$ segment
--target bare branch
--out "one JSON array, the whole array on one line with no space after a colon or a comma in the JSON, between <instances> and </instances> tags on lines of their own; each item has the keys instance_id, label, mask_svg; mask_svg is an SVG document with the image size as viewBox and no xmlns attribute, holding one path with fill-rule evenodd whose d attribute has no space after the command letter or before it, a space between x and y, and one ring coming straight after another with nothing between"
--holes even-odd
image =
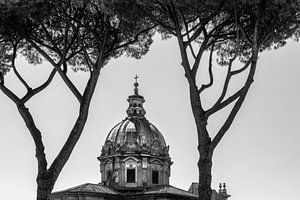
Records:
<instances>
[{"instance_id":1,"label":"bare branch","mask_svg":"<svg viewBox=\"0 0 300 200\"><path fill-rule=\"evenodd\" d=\"M57 70L54 68L50 74L48 78L43 84L36 88L32 90L27 92L27 93L21 100L23 104L27 102L29 99L43 90L50 84L53 79L53 77L54 77Z\"/></svg>"},{"instance_id":2,"label":"bare branch","mask_svg":"<svg viewBox=\"0 0 300 200\"><path fill-rule=\"evenodd\" d=\"M55 63L53 59L43 50L32 40L30 36L23 32L20 32L21 35L46 59L58 72L59 74L62 78L65 83L72 92L79 102L79 104L82 100L82 96L78 90L65 73L62 71L61 66L65 61L65 58L62 58L59 63ZM46 27L43 26L43 27L48 35L48 39L53 41L53 44L54 46L55 44L51 36L47 30ZM56 47L54 48L56 48L58 52L61 56L61 54L60 50ZM10 24L14 27L16 26L14 24Z\"/></svg>"},{"instance_id":3,"label":"bare branch","mask_svg":"<svg viewBox=\"0 0 300 200\"><path fill-rule=\"evenodd\" d=\"M235 56L231 59L230 60L228 66L227 73L223 87L221 94L217 101L214 105L213 107L215 107L219 105L223 100L227 92L230 80L232 76L231 75L231 70L233 62L236 58L236 56Z\"/></svg>"},{"instance_id":4,"label":"bare branch","mask_svg":"<svg viewBox=\"0 0 300 200\"><path fill-rule=\"evenodd\" d=\"M208 67L209 73L209 83L207 84L203 84L199 90L199 95L206 89L212 86L214 81L213 77L212 66L212 57L214 49L214 43L213 46L211 48L209 59L209 69Z\"/></svg>"},{"instance_id":5,"label":"bare branch","mask_svg":"<svg viewBox=\"0 0 300 200\"><path fill-rule=\"evenodd\" d=\"M49 56L45 51L44 51L36 44L30 38L26 37L28 42L33 45L40 54L54 67L62 78L65 83L72 92L79 102L83 101L82 100L82 96L78 90L72 82L68 77L62 70L60 66L65 62L63 58L59 63L55 63Z\"/></svg>"},{"instance_id":6,"label":"bare branch","mask_svg":"<svg viewBox=\"0 0 300 200\"><path fill-rule=\"evenodd\" d=\"M13 44L13 51L12 62L12 66L13 70L17 77L24 86L26 87L27 91L28 91L32 90L25 80L23 78L19 73L16 68L15 64L16 54L17 48L17 44Z\"/></svg>"},{"instance_id":7,"label":"bare branch","mask_svg":"<svg viewBox=\"0 0 300 200\"><path fill-rule=\"evenodd\" d=\"M68 43L68 36L70 27L70 23L67 19L66 26L64 34L64 43L63 41L64 47L63 52L62 54L64 58L65 58L68 51L68 47L67 49ZM71 45L70 46L71 48Z\"/></svg>"},{"instance_id":8,"label":"bare branch","mask_svg":"<svg viewBox=\"0 0 300 200\"><path fill-rule=\"evenodd\" d=\"M100 50L99 54L95 63L94 68L97 70L95 71L100 71L101 68L103 63L105 62L105 48L107 44L109 35L109 30L107 29L109 29L106 25L105 33L101 49Z\"/></svg>"},{"instance_id":9,"label":"bare branch","mask_svg":"<svg viewBox=\"0 0 300 200\"><path fill-rule=\"evenodd\" d=\"M221 23L223 25L219 25L215 30L213 30L208 33L207 32L205 26L202 31L203 31L204 39L198 52L192 70L193 77L195 78L199 67L199 65L202 55L206 48L212 45L214 45L217 40L217 38L209 42L209 41L212 36L212 32L214 32L220 36L219 33L224 25L226 22L227 24L228 19L225 20L225 21ZM187 44L189 44L188 42Z\"/></svg>"},{"instance_id":10,"label":"bare branch","mask_svg":"<svg viewBox=\"0 0 300 200\"><path fill-rule=\"evenodd\" d=\"M244 87L243 87L231 96L229 97L225 100L219 104L218 104L210 109L207 110L205 114L207 118L220 110L221 110L235 101L240 97L244 90Z\"/></svg>"},{"instance_id":11,"label":"bare branch","mask_svg":"<svg viewBox=\"0 0 300 200\"><path fill-rule=\"evenodd\" d=\"M84 127L87 120L90 104L93 95L96 87L101 68L102 67L97 67L95 71L91 75L85 88L83 95L83 99L80 105L78 116L74 125L66 141L61 150L54 160L49 168L49 172L53 177L54 180L56 180L60 172L65 164L69 158L74 148L82 133ZM103 63L104 61L99 59L98 63Z\"/></svg>"},{"instance_id":12,"label":"bare branch","mask_svg":"<svg viewBox=\"0 0 300 200\"><path fill-rule=\"evenodd\" d=\"M180 12L182 16L186 31L187 35L186 33L187 39L188 42L190 40L190 36L188 32L189 32L188 23L187 23L183 13L182 12L181 10ZM196 56L192 46L191 43L188 43L188 45L192 54L192 55L194 58L195 60L196 58ZM184 37L183 35L182 37Z\"/></svg>"},{"instance_id":13,"label":"bare branch","mask_svg":"<svg viewBox=\"0 0 300 200\"><path fill-rule=\"evenodd\" d=\"M245 65L241 68L237 70L233 71L230 72L231 77L232 76L240 73L246 70L249 66L251 62L250 58Z\"/></svg>"},{"instance_id":14,"label":"bare branch","mask_svg":"<svg viewBox=\"0 0 300 200\"><path fill-rule=\"evenodd\" d=\"M93 72L93 65L94 65L91 60L86 50L86 48L83 48L84 55L87 65L91 74L92 70Z\"/></svg>"},{"instance_id":15,"label":"bare branch","mask_svg":"<svg viewBox=\"0 0 300 200\"><path fill-rule=\"evenodd\" d=\"M197 53L197 55L192 68L192 75L195 80L196 76L200 63L201 59L203 54L206 49L208 40L208 38L205 38L203 42L202 42L200 47Z\"/></svg>"},{"instance_id":16,"label":"bare branch","mask_svg":"<svg viewBox=\"0 0 300 200\"><path fill-rule=\"evenodd\" d=\"M211 149L215 149L215 148L221 140L231 125L233 121L241 107L243 103L251 85L253 81L253 79L256 69L258 54L259 49L258 48L258 40L257 42L258 34L258 19L257 19L255 24L252 43L252 55L250 59L251 61L251 65L248 76L242 91L241 92L240 96L234 105L229 115L220 129L216 135L213 139L211 143Z\"/></svg>"},{"instance_id":17,"label":"bare branch","mask_svg":"<svg viewBox=\"0 0 300 200\"><path fill-rule=\"evenodd\" d=\"M9 98L17 105L21 103L21 101L17 95L16 95L2 83L0 83L0 90Z\"/></svg>"}]
</instances>

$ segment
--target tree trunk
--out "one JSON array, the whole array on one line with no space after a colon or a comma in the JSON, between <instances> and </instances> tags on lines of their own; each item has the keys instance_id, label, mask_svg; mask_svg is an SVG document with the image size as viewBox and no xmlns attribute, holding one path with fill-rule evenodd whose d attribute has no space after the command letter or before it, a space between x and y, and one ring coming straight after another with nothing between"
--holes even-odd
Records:
<instances>
[{"instance_id":1,"label":"tree trunk","mask_svg":"<svg viewBox=\"0 0 300 200\"><path fill-rule=\"evenodd\" d=\"M43 186L38 186L37 193L37 200L48 200L49 195L51 194L51 190Z\"/></svg>"},{"instance_id":2,"label":"tree trunk","mask_svg":"<svg viewBox=\"0 0 300 200\"><path fill-rule=\"evenodd\" d=\"M199 153L200 153L200 157L198 162L199 178L199 189L198 187L199 195L199 200L211 200L212 191L211 186L212 177L211 173L212 169L212 157L208 154L211 154L205 150L200 150Z\"/></svg>"},{"instance_id":3,"label":"tree trunk","mask_svg":"<svg viewBox=\"0 0 300 200\"><path fill-rule=\"evenodd\" d=\"M198 146L199 158L198 162L199 178L199 186L198 188L199 200L211 200L212 190L211 186L212 176L211 174L212 170L212 161L213 151L210 147L211 141L211 139L208 134L206 126L207 126L207 122L205 121L200 122L202 123L197 123L198 139Z\"/></svg>"},{"instance_id":4,"label":"tree trunk","mask_svg":"<svg viewBox=\"0 0 300 200\"><path fill-rule=\"evenodd\" d=\"M52 190L54 186L54 182L53 182L50 174L48 173L50 172L39 172L38 175L37 180L36 178L37 184L37 200L48 200L49 195L50 195Z\"/></svg>"},{"instance_id":5,"label":"tree trunk","mask_svg":"<svg viewBox=\"0 0 300 200\"><path fill-rule=\"evenodd\" d=\"M22 103L17 102L17 106L18 110L22 117L27 127L30 132L35 144L36 150L36 156L38 163L38 174L36 179L37 185L37 200L47 200L62 169L66 163L70 156L81 134L86 123L91 100L94 93L100 72L100 68L98 71L94 71L89 80L85 89L82 100L80 104L79 114L75 123L68 138L63 147L51 165L49 169L47 169L47 162L45 154L45 150L44 145L42 139L42 134L36 126L33 118L28 108Z\"/></svg>"}]
</instances>

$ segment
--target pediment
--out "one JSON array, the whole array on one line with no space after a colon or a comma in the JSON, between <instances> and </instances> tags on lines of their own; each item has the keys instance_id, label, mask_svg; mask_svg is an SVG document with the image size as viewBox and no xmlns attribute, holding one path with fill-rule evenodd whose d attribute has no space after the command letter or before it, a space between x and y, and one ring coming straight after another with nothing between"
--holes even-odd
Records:
<instances>
[{"instance_id":1,"label":"pediment","mask_svg":"<svg viewBox=\"0 0 300 200\"><path fill-rule=\"evenodd\" d=\"M129 161L133 161L137 162L140 161L136 158L131 156L129 157L125 157L127 158L123 159L124 162Z\"/></svg>"},{"instance_id":2,"label":"pediment","mask_svg":"<svg viewBox=\"0 0 300 200\"><path fill-rule=\"evenodd\" d=\"M150 159L149 162L150 164L163 165L163 162L158 159Z\"/></svg>"}]
</instances>

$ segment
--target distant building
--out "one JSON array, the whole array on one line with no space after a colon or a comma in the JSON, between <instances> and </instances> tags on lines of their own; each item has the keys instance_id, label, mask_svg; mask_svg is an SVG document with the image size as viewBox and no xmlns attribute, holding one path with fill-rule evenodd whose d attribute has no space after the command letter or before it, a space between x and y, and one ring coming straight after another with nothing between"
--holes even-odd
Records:
<instances>
[{"instance_id":1,"label":"distant building","mask_svg":"<svg viewBox=\"0 0 300 200\"><path fill-rule=\"evenodd\" d=\"M170 169L172 162L169 153L169 146L167 146L163 136L159 130L151 123L145 117L146 112L142 105L145 101L144 97L139 94L137 80L134 85L134 94L128 97L129 106L127 110L127 117L122 121L114 126L108 135L102 148L101 155L97 158L100 162L100 169L102 182L98 184L94 184L88 183L64 190L52 193L50 197L51 200L131 200L176 200L180 199L185 200L196 200L198 191L198 183L193 183L188 191L183 190L169 185ZM224 189L220 188L220 192L213 191L212 200L227 200L228 196L224 185Z\"/></svg>"},{"instance_id":2,"label":"distant building","mask_svg":"<svg viewBox=\"0 0 300 200\"><path fill-rule=\"evenodd\" d=\"M231 196L227 194L226 185L224 182L222 186L221 182L219 186L219 190L218 192L215 190L212 191L212 195L211 200L226 200ZM199 184L194 182L193 182L188 190L188 192L192 193L197 195L198 193L198 188Z\"/></svg>"}]
</instances>

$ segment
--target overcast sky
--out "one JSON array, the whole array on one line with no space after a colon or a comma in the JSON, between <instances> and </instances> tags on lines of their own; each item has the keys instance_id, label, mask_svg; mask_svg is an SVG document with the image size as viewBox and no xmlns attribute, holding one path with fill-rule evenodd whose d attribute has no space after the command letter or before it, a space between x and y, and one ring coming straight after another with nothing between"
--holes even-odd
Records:
<instances>
[{"instance_id":1,"label":"overcast sky","mask_svg":"<svg viewBox=\"0 0 300 200\"><path fill-rule=\"evenodd\" d=\"M213 166L213 181L212 186L217 189L219 182L226 182L228 191L232 196L229 200L267 200L300 199L300 155L300 88L300 59L299 55L300 47L298 43L291 42L284 47L278 50L267 51L260 55L257 71L254 82L245 101L232 126L214 153ZM155 125L163 134L167 143L170 147L170 155L174 163L171 168L170 185L187 190L192 182L197 182L198 178L197 162L198 156L196 131L189 101L188 86L180 62L179 51L175 40L162 41L157 37L148 54L139 60L132 59L123 57L113 60L102 70L95 94L92 101L89 118L82 136L57 181L55 191L85 183L100 183L99 161L95 158L100 155L102 145L111 128L126 117L127 97L133 93L134 74L139 74L140 93L146 99L145 106L147 119ZM0 183L1 199L10 200L34 199L36 195L36 185L35 180L37 169L33 141L14 104L0 92L0 125L1 129L0 140ZM57 75L53 82L47 90L31 100L27 105L32 113L37 125L42 132L46 148L47 158L50 164L63 144L76 118L78 110L78 102ZM18 66L20 70L32 85L36 85L46 79L46 73L52 69L46 64L34 67L27 65L25 60L19 59ZM7 85L19 94L25 91L16 82L12 72L6 78ZM209 123L209 130L213 132L217 130L226 112L213 118ZM80 72L72 75L72 79L76 81L78 87L82 89L85 82L86 73ZM213 68L219 73L225 68L217 67ZM217 93L218 89L209 91L212 94ZM210 103L211 98L206 98L206 104ZM235 81L232 87L239 82Z\"/></svg>"}]
</instances>

